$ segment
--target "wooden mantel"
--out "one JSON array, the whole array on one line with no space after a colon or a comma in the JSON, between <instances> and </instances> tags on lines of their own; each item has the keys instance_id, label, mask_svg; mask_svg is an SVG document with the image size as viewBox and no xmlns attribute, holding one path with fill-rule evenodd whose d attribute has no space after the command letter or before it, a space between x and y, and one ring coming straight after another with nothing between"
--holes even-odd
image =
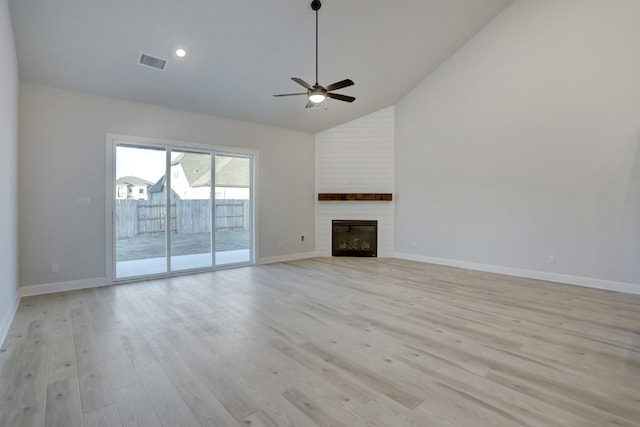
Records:
<instances>
[{"instance_id":1,"label":"wooden mantel","mask_svg":"<svg viewBox=\"0 0 640 427\"><path fill-rule=\"evenodd\" d=\"M392 201L392 193L318 193L318 201Z\"/></svg>"}]
</instances>

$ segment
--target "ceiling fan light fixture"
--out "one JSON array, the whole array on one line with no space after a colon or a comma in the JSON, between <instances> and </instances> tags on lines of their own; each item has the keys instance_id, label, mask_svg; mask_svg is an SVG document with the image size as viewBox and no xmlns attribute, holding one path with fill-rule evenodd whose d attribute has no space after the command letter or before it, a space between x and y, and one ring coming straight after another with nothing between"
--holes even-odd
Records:
<instances>
[{"instance_id":1,"label":"ceiling fan light fixture","mask_svg":"<svg viewBox=\"0 0 640 427\"><path fill-rule=\"evenodd\" d=\"M309 101L316 104L323 102L326 98L326 95L320 91L311 91L309 95Z\"/></svg>"}]
</instances>

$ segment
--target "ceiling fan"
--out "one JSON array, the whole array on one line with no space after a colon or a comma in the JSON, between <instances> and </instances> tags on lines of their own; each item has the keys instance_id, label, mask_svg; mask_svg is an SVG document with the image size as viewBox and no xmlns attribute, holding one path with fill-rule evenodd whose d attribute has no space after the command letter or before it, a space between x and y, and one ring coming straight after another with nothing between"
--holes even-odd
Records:
<instances>
[{"instance_id":1,"label":"ceiling fan","mask_svg":"<svg viewBox=\"0 0 640 427\"><path fill-rule=\"evenodd\" d=\"M326 98L330 98L347 102L353 102L356 98L351 96L333 93L333 91L354 85L354 83L351 79L347 79L325 86L319 85L318 80L318 11L321 7L321 0L313 0L310 7L316 12L316 44L315 48L316 60L316 80L313 86L301 79L296 77L290 78L295 82L307 89L307 92L297 93L281 94L273 95L277 97L303 95L307 95L308 101L305 108L311 108L323 102Z\"/></svg>"}]
</instances>

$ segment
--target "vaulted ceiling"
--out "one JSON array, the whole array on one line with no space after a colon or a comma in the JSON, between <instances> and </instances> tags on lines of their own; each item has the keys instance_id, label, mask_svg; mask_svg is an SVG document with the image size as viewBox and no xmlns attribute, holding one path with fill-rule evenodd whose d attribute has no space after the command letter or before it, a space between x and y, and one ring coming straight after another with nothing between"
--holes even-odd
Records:
<instances>
[{"instance_id":1,"label":"vaulted ceiling","mask_svg":"<svg viewBox=\"0 0 640 427\"><path fill-rule=\"evenodd\" d=\"M311 0L135 0L10 0L9 4L16 43L20 80L77 91L312 132L321 131L394 104L509 4L511 0L323 0L319 16L319 82L324 85L347 78L354 80L356 85L336 92L358 97L353 104L329 100L326 109L306 111L304 97L273 98L272 94L298 92L302 89L289 78L299 77L313 84L315 72L315 16L310 7ZM137 64L141 52L169 60L164 72ZM178 46L187 49L187 57L180 59L174 55Z\"/></svg>"}]
</instances>

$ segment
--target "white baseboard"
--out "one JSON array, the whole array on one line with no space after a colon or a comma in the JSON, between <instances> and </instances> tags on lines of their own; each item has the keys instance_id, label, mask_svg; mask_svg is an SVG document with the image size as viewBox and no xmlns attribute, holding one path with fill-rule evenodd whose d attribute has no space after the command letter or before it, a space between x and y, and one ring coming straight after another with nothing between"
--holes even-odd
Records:
<instances>
[{"instance_id":1,"label":"white baseboard","mask_svg":"<svg viewBox=\"0 0 640 427\"><path fill-rule=\"evenodd\" d=\"M291 261L316 257L319 255L315 252L304 252L306 253L301 253L285 255L273 257L269 257L259 258L257 264L266 264Z\"/></svg>"},{"instance_id":2,"label":"white baseboard","mask_svg":"<svg viewBox=\"0 0 640 427\"><path fill-rule=\"evenodd\" d=\"M67 291L85 289L110 285L112 284L107 278L103 277L101 278L96 278L72 281L26 286L20 287L19 292L21 297L41 295Z\"/></svg>"},{"instance_id":3,"label":"white baseboard","mask_svg":"<svg viewBox=\"0 0 640 427\"><path fill-rule=\"evenodd\" d=\"M8 334L9 330L18 308L20 301L20 296L16 295L15 301L10 308L5 317L0 324L0 347L2 346Z\"/></svg>"},{"instance_id":4,"label":"white baseboard","mask_svg":"<svg viewBox=\"0 0 640 427\"><path fill-rule=\"evenodd\" d=\"M34 296L74 290L87 289L115 284L106 277L95 278L82 280L25 286L19 288L19 293L20 297ZM257 264L266 264L278 262L283 262L314 257L316 256L316 252L303 253L280 256L276 257L260 258Z\"/></svg>"},{"instance_id":5,"label":"white baseboard","mask_svg":"<svg viewBox=\"0 0 640 427\"><path fill-rule=\"evenodd\" d=\"M403 253L395 253L396 258L433 264L456 267L473 270L495 273L527 278L568 284L600 289L627 293L632 294L640 294L640 284L636 284L598 279L562 274L523 269L468 262L456 260L430 257Z\"/></svg>"}]
</instances>

